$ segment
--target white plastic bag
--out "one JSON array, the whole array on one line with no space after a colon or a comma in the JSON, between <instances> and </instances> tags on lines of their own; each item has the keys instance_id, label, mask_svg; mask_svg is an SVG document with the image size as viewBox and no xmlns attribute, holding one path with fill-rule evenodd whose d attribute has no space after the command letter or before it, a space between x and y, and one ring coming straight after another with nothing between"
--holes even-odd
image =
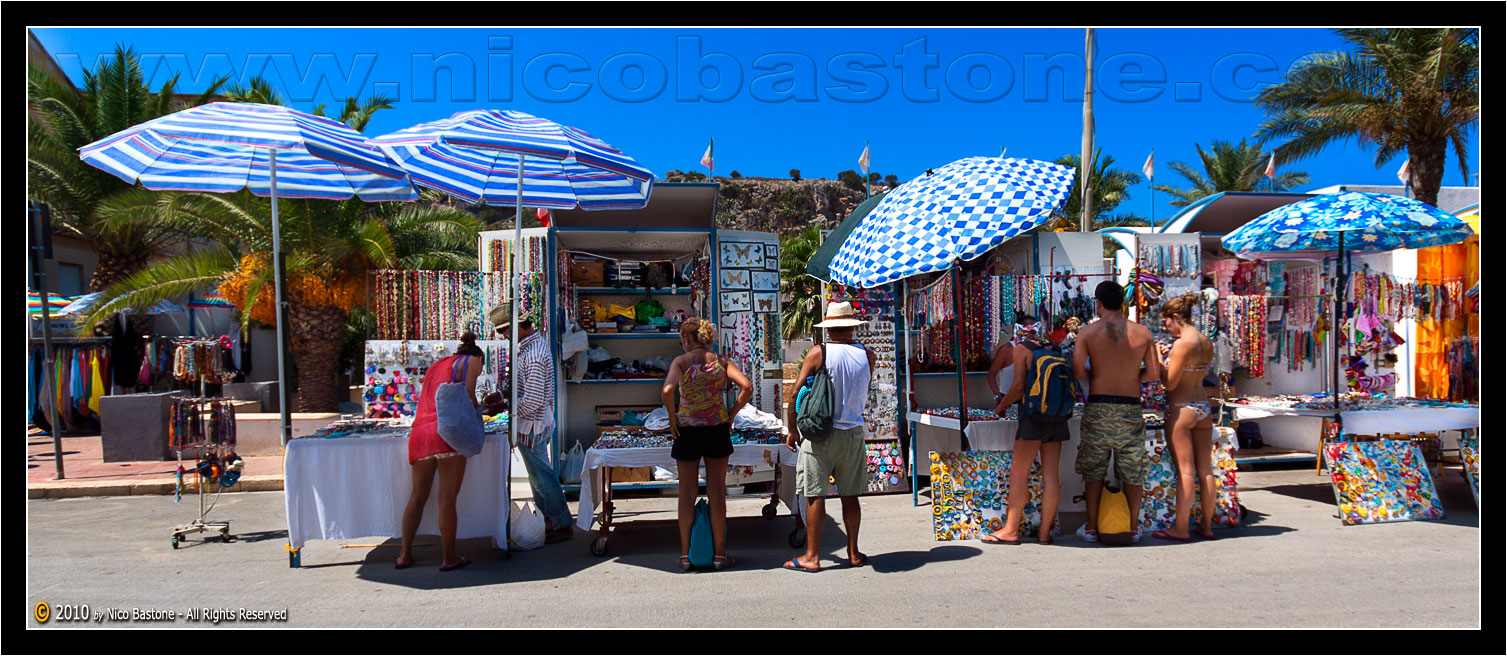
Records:
<instances>
[{"instance_id":1,"label":"white plastic bag","mask_svg":"<svg viewBox=\"0 0 1507 656\"><path fill-rule=\"evenodd\" d=\"M526 551L542 547L545 543L545 521L531 502L511 503L508 541L510 550Z\"/></svg>"},{"instance_id":2,"label":"white plastic bag","mask_svg":"<svg viewBox=\"0 0 1507 656\"><path fill-rule=\"evenodd\" d=\"M579 484L581 480L581 471L584 466L584 451L580 442L576 442L564 455L561 461L559 475L561 482L568 485Z\"/></svg>"}]
</instances>

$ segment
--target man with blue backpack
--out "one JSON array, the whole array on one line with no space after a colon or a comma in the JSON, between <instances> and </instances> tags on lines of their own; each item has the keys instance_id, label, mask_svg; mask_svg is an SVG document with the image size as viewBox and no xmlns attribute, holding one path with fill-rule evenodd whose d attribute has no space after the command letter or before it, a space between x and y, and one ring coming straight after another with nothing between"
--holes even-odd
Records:
<instances>
[{"instance_id":1,"label":"man with blue backpack","mask_svg":"<svg viewBox=\"0 0 1507 656\"><path fill-rule=\"evenodd\" d=\"M1056 516L1060 495L1059 467L1062 445L1070 436L1067 422L1071 419L1078 395L1076 382L1071 375L1071 364L1060 348L1041 335L1037 325L1024 326L1017 323L1013 351L1013 379L1007 391L999 399L995 413L1004 417L1009 405L1019 402L1017 431L1010 463L1008 508L1004 528L980 539L987 544L1015 545L1020 543L1019 531L1025 506L1029 500L1029 473L1039 451L1044 485L1041 516L1044 520L1037 533L1038 542L1051 545L1052 518Z\"/></svg>"}]
</instances>

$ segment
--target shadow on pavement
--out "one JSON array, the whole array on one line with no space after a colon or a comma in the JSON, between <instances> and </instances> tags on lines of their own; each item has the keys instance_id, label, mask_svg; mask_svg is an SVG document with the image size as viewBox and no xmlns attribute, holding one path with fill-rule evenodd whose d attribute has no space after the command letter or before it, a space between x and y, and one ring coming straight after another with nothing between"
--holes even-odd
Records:
<instances>
[{"instance_id":1,"label":"shadow on pavement","mask_svg":"<svg viewBox=\"0 0 1507 656\"><path fill-rule=\"evenodd\" d=\"M239 534L234 534L237 541L244 542L260 542L270 540L287 541L288 537L288 532L285 528L281 530L267 531Z\"/></svg>"},{"instance_id":2,"label":"shadow on pavement","mask_svg":"<svg viewBox=\"0 0 1507 656\"><path fill-rule=\"evenodd\" d=\"M876 573L890 573L914 571L928 564L960 560L978 556L983 553L980 548L969 546L951 545L938 547L925 551L906 551L877 554L869 554L869 565Z\"/></svg>"}]
</instances>

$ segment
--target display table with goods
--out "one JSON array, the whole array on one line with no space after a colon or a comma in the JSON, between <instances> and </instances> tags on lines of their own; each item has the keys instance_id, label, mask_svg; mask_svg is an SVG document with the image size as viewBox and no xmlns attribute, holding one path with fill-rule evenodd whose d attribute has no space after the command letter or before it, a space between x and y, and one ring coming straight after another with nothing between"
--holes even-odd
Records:
<instances>
[{"instance_id":1,"label":"display table with goods","mask_svg":"<svg viewBox=\"0 0 1507 656\"><path fill-rule=\"evenodd\" d=\"M1442 431L1475 429L1480 427L1480 404L1458 403L1437 400L1400 397L1370 397L1347 393L1341 400L1340 409L1344 434L1353 436L1368 435L1411 434ZM1328 394L1312 394L1271 397L1241 397L1225 402L1237 420L1253 419L1274 416L1330 417L1334 414L1332 396Z\"/></svg>"},{"instance_id":2,"label":"display table with goods","mask_svg":"<svg viewBox=\"0 0 1507 656\"><path fill-rule=\"evenodd\" d=\"M1005 417L999 417L989 410L969 407L970 421L962 432L967 438L970 451L1013 451L1019 425L1017 417L1018 405L1012 405L1007 410ZM1077 511L1084 509L1083 502L1074 499L1083 495L1084 487L1082 477L1077 475L1074 469L1078 446L1081 436L1081 405L1067 422L1070 438L1063 445L1058 470L1062 487L1060 509L1066 511ZM958 408L953 407L923 409L907 415L907 420L918 427L916 442L933 440L919 427L930 427L955 431L959 430ZM923 471L911 471L913 477L928 475Z\"/></svg>"},{"instance_id":3,"label":"display table with goods","mask_svg":"<svg viewBox=\"0 0 1507 656\"><path fill-rule=\"evenodd\" d=\"M580 473L581 486L576 527L590 532L594 518L599 524L599 535L590 547L593 555L606 556L609 537L624 523L614 521L613 468L661 467L676 472L677 463L671 456L673 442L669 433L638 428L621 428L604 431L585 453ZM761 517L771 519L777 515L778 495L787 469L795 467L796 455L784 445L785 437L783 429L754 427L732 431L734 451L728 460L729 468L770 466L775 473L768 504L763 507ZM783 499L797 521L797 525L790 535L791 546L804 545L804 533L797 498ZM636 524L674 524L678 519L632 522ZM698 484L704 485L708 473L703 470Z\"/></svg>"},{"instance_id":4,"label":"display table with goods","mask_svg":"<svg viewBox=\"0 0 1507 656\"><path fill-rule=\"evenodd\" d=\"M402 516L412 490L412 468L408 460L408 428L391 420L339 421L313 434L288 441L284 457L284 492L288 525L289 567L300 567L301 550L307 541L370 537L401 538ZM467 459L465 476L457 500L457 539L493 537L494 547L507 544L510 504L508 483L511 458L505 421L488 421L485 445L479 455ZM438 535L437 494L431 493L418 532L423 535Z\"/></svg>"}]
</instances>

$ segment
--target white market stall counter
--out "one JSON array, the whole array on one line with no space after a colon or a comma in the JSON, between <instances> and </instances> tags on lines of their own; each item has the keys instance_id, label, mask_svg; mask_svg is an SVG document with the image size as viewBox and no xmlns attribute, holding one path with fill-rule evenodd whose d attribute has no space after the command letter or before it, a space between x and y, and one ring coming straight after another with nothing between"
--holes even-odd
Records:
<instances>
[{"instance_id":1,"label":"white market stall counter","mask_svg":"<svg viewBox=\"0 0 1507 656\"><path fill-rule=\"evenodd\" d=\"M675 470L676 462L671 456L672 447L591 448L586 451L581 476L580 500L578 507L576 527L584 531L590 531L595 518L599 524L599 536L592 542L591 551L596 556L606 556L609 535L623 523L613 521L613 487L610 470L614 467L634 467L659 466ZM783 444L738 444L728 461L729 466L749 466L768 465L774 468L775 478L768 504L764 506L761 515L766 520L776 516L778 503L784 501L796 520L797 526L789 536L792 547L804 546L805 532L799 509L802 505L794 498L779 499L785 469L795 467L796 455ZM674 523L678 520L642 520L635 524ZM595 517L598 505L601 509L600 519Z\"/></svg>"},{"instance_id":2,"label":"white market stall counter","mask_svg":"<svg viewBox=\"0 0 1507 656\"><path fill-rule=\"evenodd\" d=\"M300 550L308 540L348 539L375 536L401 538L401 519L412 489L412 473L408 458L406 431L335 438L303 437L288 441L284 459L284 483L290 567L300 567ZM510 450L506 432L488 434L481 454L468 460L464 479L457 501L458 539L491 537L507 558ZM417 534L438 535L437 492L431 491Z\"/></svg>"}]
</instances>

